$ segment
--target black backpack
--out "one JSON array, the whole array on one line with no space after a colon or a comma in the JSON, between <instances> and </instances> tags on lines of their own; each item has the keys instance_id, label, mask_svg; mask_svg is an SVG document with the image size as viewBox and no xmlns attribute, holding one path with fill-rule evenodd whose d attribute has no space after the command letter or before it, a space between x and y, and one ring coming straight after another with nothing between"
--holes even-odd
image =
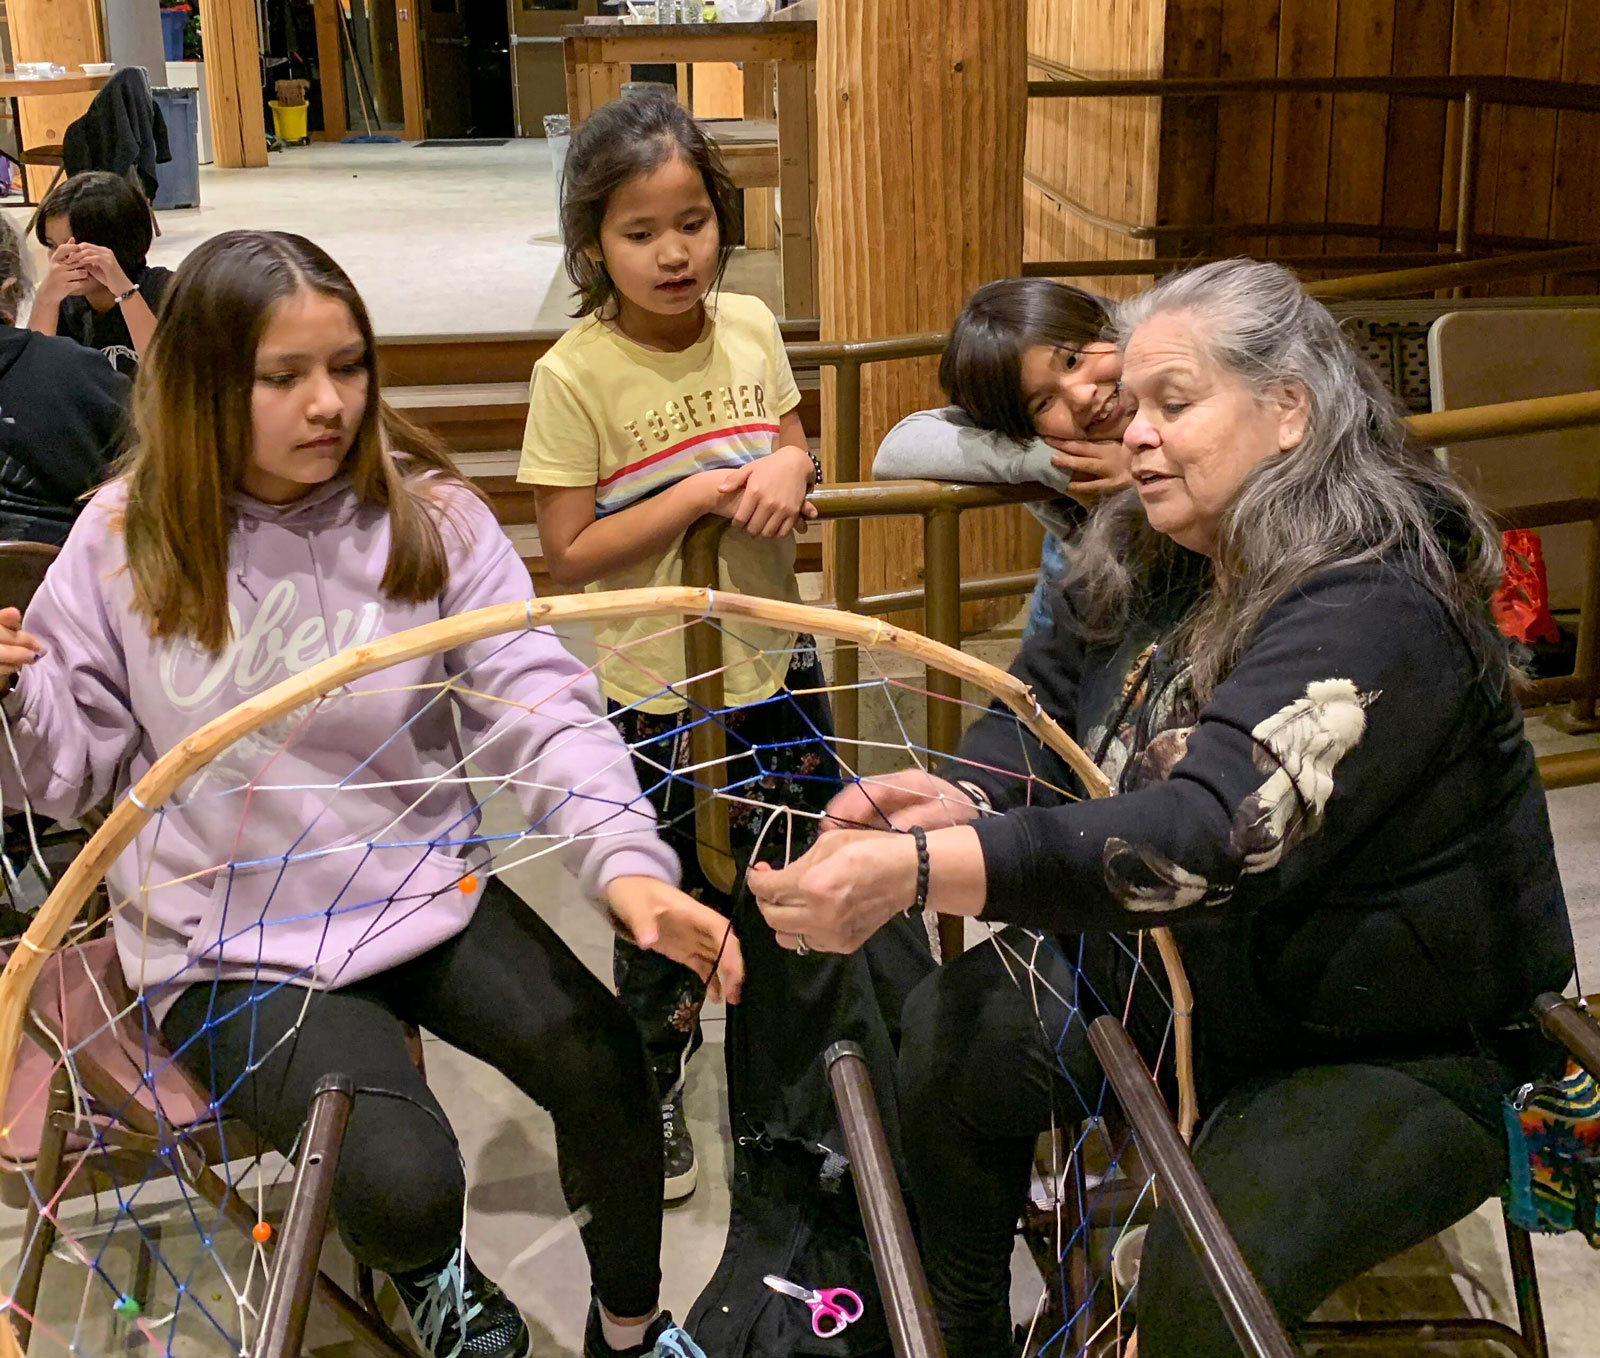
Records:
<instances>
[{"instance_id":1,"label":"black backpack","mask_svg":"<svg viewBox=\"0 0 1600 1358\"><path fill-rule=\"evenodd\" d=\"M788 1354L874 1358L891 1353L888 1330L822 1055L833 1042L848 1038L862 1049L873 1080L891 1152L901 1164L894 1072L901 1009L912 988L935 968L923 921L898 917L851 958L811 952L803 957L782 950L745 894L741 892L735 920L750 972L768 979L763 986L747 986L742 1002L729 1009L725 1046L731 1122L736 1140L729 1234L718 1268L691 1311L685 1326L711 1358L788 1358ZM828 1340L816 1337L807 1305L767 1289L762 1280L769 1273L815 1288L848 1287L863 1299L863 1318Z\"/></svg>"}]
</instances>

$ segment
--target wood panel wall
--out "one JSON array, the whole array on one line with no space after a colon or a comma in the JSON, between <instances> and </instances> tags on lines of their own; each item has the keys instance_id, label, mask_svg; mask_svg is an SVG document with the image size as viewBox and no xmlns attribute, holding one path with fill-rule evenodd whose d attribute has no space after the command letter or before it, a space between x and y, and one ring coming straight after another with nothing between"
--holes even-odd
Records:
<instances>
[{"instance_id":1,"label":"wood panel wall","mask_svg":"<svg viewBox=\"0 0 1600 1358\"><path fill-rule=\"evenodd\" d=\"M1016 274L1022 261L1021 173L1023 141L1025 0L822 0L818 15L817 94L821 337L865 339L944 329L979 283ZM884 433L905 414L946 403L936 378L937 359L873 364L862 373L860 445L863 477ZM1037 526L1021 509L970 512L962 518L963 568L968 576L1020 571L1038 562ZM921 577L920 527L911 519L869 520L862 528L862 592L908 587ZM969 627L989 625L1017 611L1015 602L970 605L964 614ZM835 470L833 381L824 379L824 462Z\"/></svg>"},{"instance_id":2,"label":"wood panel wall","mask_svg":"<svg viewBox=\"0 0 1600 1358\"><path fill-rule=\"evenodd\" d=\"M1031 172L1106 215L1138 223L1368 223L1454 231L1461 110L1442 101L1369 95L1310 95L1167 102L1158 114L1141 110L1136 101L1032 101L1026 162ZM1087 74L1194 76L1502 74L1600 83L1600 5L1594 0L1030 0L1029 50ZM1476 232L1565 240L1600 240L1600 114L1490 108L1481 121L1478 189L1472 223ZM1139 254L1137 244L1074 220L1037 188L1026 189L1027 258ZM1256 254L1414 252L1431 244L1309 234L1226 238L1216 246ZM1593 292L1593 275L1555 281L1556 292ZM1519 281L1485 290L1524 293L1541 285ZM1205 248L1201 241L1172 242L1177 253Z\"/></svg>"},{"instance_id":3,"label":"wood panel wall","mask_svg":"<svg viewBox=\"0 0 1600 1358\"><path fill-rule=\"evenodd\" d=\"M1155 100L1034 100L1029 103L1025 166L1031 181L1024 187L1024 247L1026 259L1148 257L1151 247L1087 223L1060 203L1065 196L1099 214L1123 220L1151 221L1155 213L1160 122ZM1029 0L1028 52L1088 75L1159 75L1162 70L1164 0ZM1125 277L1078 280L1113 296L1138 285ZM1030 67L1030 78L1045 78L1042 68Z\"/></svg>"}]
</instances>

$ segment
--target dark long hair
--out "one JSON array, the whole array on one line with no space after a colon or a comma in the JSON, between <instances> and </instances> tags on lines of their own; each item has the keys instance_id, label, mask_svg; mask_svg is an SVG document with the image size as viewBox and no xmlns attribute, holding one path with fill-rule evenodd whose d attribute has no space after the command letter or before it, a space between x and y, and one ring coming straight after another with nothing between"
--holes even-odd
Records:
<instances>
[{"instance_id":1,"label":"dark long hair","mask_svg":"<svg viewBox=\"0 0 1600 1358\"><path fill-rule=\"evenodd\" d=\"M701 176L717 222L720 245L714 287L720 282L741 231L740 198L716 149L689 113L668 94L650 92L613 101L596 110L573 134L562 175L560 211L565 250L565 268L579 296L575 317L584 317L604 309L616 299L616 288L602 259L593 259L588 251L599 252L601 224L611 195L628 180L651 173L675 155L681 155Z\"/></svg>"},{"instance_id":2,"label":"dark long hair","mask_svg":"<svg viewBox=\"0 0 1600 1358\"><path fill-rule=\"evenodd\" d=\"M229 231L202 243L187 257L167 293L153 340L136 378L133 400L134 443L118 468L128 484L123 524L136 610L147 619L154 638L186 638L215 654L228 643L230 627L226 573L233 519L228 496L240 487L253 450L252 398L257 350L276 306L305 288L345 304L363 340L368 383L366 402L344 468L360 501L386 508L391 521L391 542L381 589L387 598L415 603L436 596L447 582L447 556L423 476L460 478L444 450L407 426L401 455L386 452L375 342L369 315L350 279L322 249L303 237L279 232Z\"/></svg>"},{"instance_id":3,"label":"dark long hair","mask_svg":"<svg viewBox=\"0 0 1600 1358\"><path fill-rule=\"evenodd\" d=\"M50 191L40 205L33 224L38 243L47 246L46 225L51 218L67 217L75 240L79 243L95 244L111 250L128 279L137 282L153 239L154 220L151 208L142 190L122 176L104 171L91 171L72 176Z\"/></svg>"},{"instance_id":4,"label":"dark long hair","mask_svg":"<svg viewBox=\"0 0 1600 1358\"><path fill-rule=\"evenodd\" d=\"M1110 322L1106 304L1094 294L1044 278L1011 278L988 283L976 290L954 323L939 368L939 382L953 403L964 411L981 427L1001 432L1020 442L1033 438L1035 431L1021 388L1022 354L1037 345L1078 347L1103 338Z\"/></svg>"}]
</instances>

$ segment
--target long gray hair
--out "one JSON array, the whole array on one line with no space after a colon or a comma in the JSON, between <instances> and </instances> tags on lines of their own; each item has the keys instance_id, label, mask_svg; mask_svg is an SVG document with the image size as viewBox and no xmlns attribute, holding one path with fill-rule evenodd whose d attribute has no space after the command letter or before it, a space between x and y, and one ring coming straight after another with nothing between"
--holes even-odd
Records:
<instances>
[{"instance_id":1,"label":"long gray hair","mask_svg":"<svg viewBox=\"0 0 1600 1358\"><path fill-rule=\"evenodd\" d=\"M13 225L7 218L0 216L0 324L15 325L22 306L32 292L23 241Z\"/></svg>"},{"instance_id":2,"label":"long gray hair","mask_svg":"<svg viewBox=\"0 0 1600 1358\"><path fill-rule=\"evenodd\" d=\"M1192 319L1196 339L1219 367L1262 397L1286 383L1304 389L1308 405L1306 431L1297 446L1254 467L1221 517L1210 582L1186 617L1182 641L1196 698L1204 702L1229 671L1267 611L1315 574L1332 567L1384 558L1419 579L1454 619L1481 666L1506 675L1508 650L1491 622L1486 604L1502 575L1498 533L1480 507L1429 450L1408 445L1400 408L1322 305L1309 297L1293 274L1274 264L1236 258L1170 276L1118 308L1114 324L1123 344L1136 328L1160 314L1183 313ZM1103 502L1082 536L1066 585L1080 622L1091 637L1111 638L1170 580L1196 577L1184 549L1149 526L1135 490Z\"/></svg>"}]
</instances>

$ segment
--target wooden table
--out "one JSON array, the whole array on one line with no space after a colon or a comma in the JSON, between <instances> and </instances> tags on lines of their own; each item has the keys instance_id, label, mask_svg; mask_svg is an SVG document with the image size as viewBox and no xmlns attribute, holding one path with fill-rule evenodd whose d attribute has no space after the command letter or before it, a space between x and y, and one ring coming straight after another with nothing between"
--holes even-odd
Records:
<instances>
[{"instance_id":1,"label":"wooden table","mask_svg":"<svg viewBox=\"0 0 1600 1358\"><path fill-rule=\"evenodd\" d=\"M817 183L816 92L816 25L814 19L779 17L765 22L661 25L583 24L562 28L569 114L574 128L597 107L618 97L632 65L710 62L743 62L746 76L747 118L767 111L749 106L749 93L758 93L769 65L777 68L776 138L784 313L790 319L816 317L818 305L815 226ZM740 148L736 160L756 154Z\"/></svg>"},{"instance_id":2,"label":"wooden table","mask_svg":"<svg viewBox=\"0 0 1600 1358\"><path fill-rule=\"evenodd\" d=\"M9 99L12 104L12 122L17 134L18 155L24 151L20 103L22 98L93 93L105 85L110 76L80 74L44 78L24 78L9 74L0 74L0 99ZM19 169L23 189L22 206L31 205L33 201L29 193L26 169L15 155L0 147L0 156Z\"/></svg>"}]
</instances>

